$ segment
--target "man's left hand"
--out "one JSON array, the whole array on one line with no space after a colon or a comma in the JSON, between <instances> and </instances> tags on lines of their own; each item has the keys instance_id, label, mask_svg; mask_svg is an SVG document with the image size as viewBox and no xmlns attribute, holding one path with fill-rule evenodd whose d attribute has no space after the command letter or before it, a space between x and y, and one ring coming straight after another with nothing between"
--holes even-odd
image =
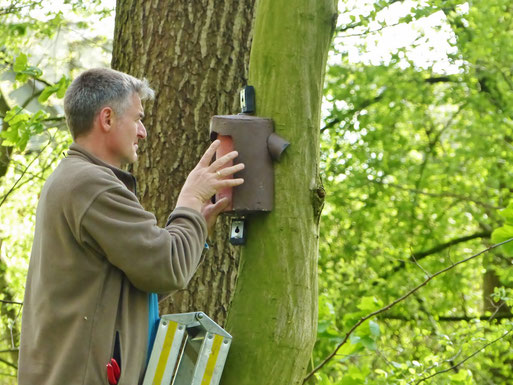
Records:
<instances>
[{"instance_id":1,"label":"man's left hand","mask_svg":"<svg viewBox=\"0 0 513 385\"><path fill-rule=\"evenodd\" d=\"M215 203L207 202L203 207L201 211L206 221L209 235L210 236L212 235L213 231L218 215L228 206L229 202L228 198L222 198Z\"/></svg>"}]
</instances>

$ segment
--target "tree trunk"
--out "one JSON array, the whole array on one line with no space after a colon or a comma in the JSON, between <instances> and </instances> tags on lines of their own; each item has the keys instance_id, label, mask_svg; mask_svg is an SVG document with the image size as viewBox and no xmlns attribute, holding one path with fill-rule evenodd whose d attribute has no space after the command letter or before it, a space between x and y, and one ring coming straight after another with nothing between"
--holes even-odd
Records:
<instances>
[{"instance_id":1,"label":"tree trunk","mask_svg":"<svg viewBox=\"0 0 513 385\"><path fill-rule=\"evenodd\" d=\"M18 350L14 348L19 346L19 341L20 333L18 320L21 318L21 304L15 302L15 299L8 281L6 272L7 272L8 267L4 260L0 259L0 294L3 301L8 301L0 304L0 313L4 319L12 321L12 329L8 328L2 331L1 339L4 341L9 342L7 346L3 347L9 347L9 351L6 351L10 359L5 361L9 367L17 367L19 355ZM3 241L0 238L0 253ZM14 301L12 304L8 302ZM5 356L1 357L5 359Z\"/></svg>"},{"instance_id":2,"label":"tree trunk","mask_svg":"<svg viewBox=\"0 0 513 385\"><path fill-rule=\"evenodd\" d=\"M493 268L493 266L487 266L484 274L483 275L483 313L489 312L496 316L511 314L511 310L506 304L503 300L495 301L492 295L494 294L496 288L507 286L501 283L499 277L496 272Z\"/></svg>"},{"instance_id":3,"label":"tree trunk","mask_svg":"<svg viewBox=\"0 0 513 385\"><path fill-rule=\"evenodd\" d=\"M292 3L285 0L259 0L250 63L250 83L255 87L257 115L274 119L276 132L291 142L280 163L275 166L275 208L270 214L254 215L248 218L248 240L242 251L238 283L225 327L234 337L222 381L223 385L301 384L303 380L316 337L317 311L317 265L319 217L324 195L318 172L320 110L324 73L329 45L336 21L336 0L301 0Z\"/></svg>"},{"instance_id":4,"label":"tree trunk","mask_svg":"<svg viewBox=\"0 0 513 385\"><path fill-rule=\"evenodd\" d=\"M12 146L2 146L3 138L0 137L0 178L4 176L7 172L10 162L11 155L12 151ZM10 108L8 105L7 101L1 91L0 93L0 119L2 119L2 131L7 130L9 126L3 119L5 115Z\"/></svg>"},{"instance_id":5,"label":"tree trunk","mask_svg":"<svg viewBox=\"0 0 513 385\"><path fill-rule=\"evenodd\" d=\"M148 130L148 137L141 146L139 159L132 169L139 182L139 197L143 206L155 214L161 226L175 206L176 199L185 179L209 144L209 123L211 115L236 113L239 109L238 92L246 83L253 24L254 0L195 1L129 0L117 0L112 67L138 77L146 77L156 92L155 101L145 103L145 124ZM238 268L238 253L228 242L228 221L224 219L217 225L216 238L209 240L211 246L188 288L161 301L161 314L201 310L223 325L236 281Z\"/></svg>"}]
</instances>

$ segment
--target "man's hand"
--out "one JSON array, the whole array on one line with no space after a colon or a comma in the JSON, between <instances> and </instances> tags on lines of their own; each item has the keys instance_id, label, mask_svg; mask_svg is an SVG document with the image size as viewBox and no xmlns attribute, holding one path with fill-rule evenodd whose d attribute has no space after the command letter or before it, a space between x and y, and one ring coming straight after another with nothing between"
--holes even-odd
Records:
<instances>
[{"instance_id":1,"label":"man's hand","mask_svg":"<svg viewBox=\"0 0 513 385\"><path fill-rule=\"evenodd\" d=\"M215 140L204 154L198 164L191 172L187 178L177 200L177 206L188 207L203 213L208 223L213 220L212 227L217 216L229 202L222 199L215 204L211 205L207 204L213 195L223 188L241 185L245 181L241 178L231 179L224 179L243 169L245 164L240 163L229 167L223 168L223 167L238 156L237 152L233 151L216 160L211 165L210 163L216 151L220 144L220 140Z\"/></svg>"},{"instance_id":2,"label":"man's hand","mask_svg":"<svg viewBox=\"0 0 513 385\"><path fill-rule=\"evenodd\" d=\"M212 235L217 218L220 213L228 206L229 202L228 198L222 198L215 203L208 202L204 205L202 209L202 213L205 218L207 224L208 234L210 236Z\"/></svg>"}]
</instances>

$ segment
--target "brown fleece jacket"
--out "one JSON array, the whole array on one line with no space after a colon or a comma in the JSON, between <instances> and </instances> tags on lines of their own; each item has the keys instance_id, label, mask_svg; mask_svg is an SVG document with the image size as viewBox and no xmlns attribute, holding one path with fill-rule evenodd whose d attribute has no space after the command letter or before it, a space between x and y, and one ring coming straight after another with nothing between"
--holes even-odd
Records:
<instances>
[{"instance_id":1,"label":"brown fleece jacket","mask_svg":"<svg viewBox=\"0 0 513 385\"><path fill-rule=\"evenodd\" d=\"M68 153L44 185L36 215L36 227L26 286L22 324L19 365L19 385L86 385L107 384L106 365L113 354L116 332L119 333L122 372L119 385L136 385L141 383L147 354L148 324L148 292L165 293L185 287L197 268L207 235L206 222L200 212L187 208L176 208L171 214L166 228L158 227L154 215L144 210L134 194L135 180L130 174L106 164L74 143Z\"/></svg>"}]
</instances>

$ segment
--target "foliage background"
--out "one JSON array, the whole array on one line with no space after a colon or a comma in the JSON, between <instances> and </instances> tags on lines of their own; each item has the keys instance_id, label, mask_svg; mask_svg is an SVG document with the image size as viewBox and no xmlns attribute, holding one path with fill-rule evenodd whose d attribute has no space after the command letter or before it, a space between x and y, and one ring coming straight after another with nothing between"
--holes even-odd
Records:
<instances>
[{"instance_id":1,"label":"foliage background","mask_svg":"<svg viewBox=\"0 0 513 385\"><path fill-rule=\"evenodd\" d=\"M22 300L34 227L35 211L40 190L45 179L57 164L71 141L65 125L62 106L62 98L71 78L85 68L101 65L108 66L111 53L111 40L91 30L113 12L113 5L107 8L98 1L57 1L51 2L18 0L14 1L0 1L0 167L0 297L2 301L0 309L0 384L15 384Z\"/></svg>"},{"instance_id":2,"label":"foliage background","mask_svg":"<svg viewBox=\"0 0 513 385\"><path fill-rule=\"evenodd\" d=\"M320 271L320 299L318 341L311 360L314 366L331 353L356 321L396 299L434 273L494 243L513 237L513 208L500 212L508 204L512 190L511 154L512 144L513 5L507 0L351 1L341 1L338 31L334 41L326 79L321 156L323 178L327 195L321 224ZM40 188L70 142L62 117L62 95L70 80L84 68L109 64L111 37L99 36L95 25L111 15L114 6L95 1L67 1L49 11L46 2L20 1L0 3L0 116L2 120L0 165L9 165L0 179L0 294L1 299L0 384L14 384L21 304L21 300L32 235L35 209ZM513 377L510 335L513 274L511 268L513 249L502 247L470 261L433 280L416 294L360 326L331 360L315 376L318 384L508 384ZM421 379L446 369L431 379Z\"/></svg>"}]
</instances>

